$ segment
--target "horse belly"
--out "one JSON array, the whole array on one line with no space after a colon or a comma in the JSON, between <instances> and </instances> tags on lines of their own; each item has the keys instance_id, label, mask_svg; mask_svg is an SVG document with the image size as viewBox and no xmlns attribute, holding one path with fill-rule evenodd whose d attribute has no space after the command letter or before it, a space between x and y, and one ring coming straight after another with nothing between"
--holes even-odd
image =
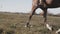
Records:
<instances>
[{"instance_id":1,"label":"horse belly","mask_svg":"<svg viewBox=\"0 0 60 34\"><path fill-rule=\"evenodd\" d=\"M56 8L60 7L59 5L50 5L52 6L47 6L47 8Z\"/></svg>"},{"instance_id":2,"label":"horse belly","mask_svg":"<svg viewBox=\"0 0 60 34\"><path fill-rule=\"evenodd\" d=\"M50 3L52 4L48 4L47 7L50 8L56 8L60 7L60 0L55 0Z\"/></svg>"},{"instance_id":3,"label":"horse belly","mask_svg":"<svg viewBox=\"0 0 60 34\"><path fill-rule=\"evenodd\" d=\"M52 3L52 0L46 0L46 2L48 5Z\"/></svg>"}]
</instances>

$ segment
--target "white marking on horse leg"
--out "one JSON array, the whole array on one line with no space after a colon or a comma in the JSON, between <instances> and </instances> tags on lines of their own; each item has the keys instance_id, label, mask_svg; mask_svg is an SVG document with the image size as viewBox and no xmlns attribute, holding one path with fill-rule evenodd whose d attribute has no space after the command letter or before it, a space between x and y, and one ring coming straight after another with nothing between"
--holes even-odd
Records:
<instances>
[{"instance_id":1,"label":"white marking on horse leg","mask_svg":"<svg viewBox=\"0 0 60 34\"><path fill-rule=\"evenodd\" d=\"M51 31L52 31L52 27L48 24L46 24L46 27Z\"/></svg>"},{"instance_id":2,"label":"white marking on horse leg","mask_svg":"<svg viewBox=\"0 0 60 34\"><path fill-rule=\"evenodd\" d=\"M26 25L23 27L28 27Z\"/></svg>"},{"instance_id":3,"label":"white marking on horse leg","mask_svg":"<svg viewBox=\"0 0 60 34\"><path fill-rule=\"evenodd\" d=\"M59 31L60 33L60 29L59 29L55 32L58 34Z\"/></svg>"},{"instance_id":4,"label":"white marking on horse leg","mask_svg":"<svg viewBox=\"0 0 60 34\"><path fill-rule=\"evenodd\" d=\"M33 26L29 24L28 26L30 27L34 27ZM27 27L27 25L23 26L26 27Z\"/></svg>"}]
</instances>

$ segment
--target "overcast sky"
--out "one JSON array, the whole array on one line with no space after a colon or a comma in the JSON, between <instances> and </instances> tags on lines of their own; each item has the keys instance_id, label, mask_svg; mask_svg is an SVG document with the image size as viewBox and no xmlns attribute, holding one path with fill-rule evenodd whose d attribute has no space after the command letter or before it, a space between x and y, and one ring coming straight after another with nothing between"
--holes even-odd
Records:
<instances>
[{"instance_id":1,"label":"overcast sky","mask_svg":"<svg viewBox=\"0 0 60 34\"><path fill-rule=\"evenodd\" d=\"M31 12L32 0L0 0L0 11L4 11L11 12L21 12L26 13ZM53 9L49 9L47 10L51 13L55 13L54 14L60 13L60 8L57 8ZM37 9L36 12L38 13L43 10L40 9Z\"/></svg>"}]
</instances>

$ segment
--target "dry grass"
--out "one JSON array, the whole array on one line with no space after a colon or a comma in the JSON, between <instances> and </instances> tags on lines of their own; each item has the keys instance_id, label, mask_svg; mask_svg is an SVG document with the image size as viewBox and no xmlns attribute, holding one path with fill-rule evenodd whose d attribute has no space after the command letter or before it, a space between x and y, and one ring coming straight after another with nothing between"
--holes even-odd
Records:
<instances>
[{"instance_id":1,"label":"dry grass","mask_svg":"<svg viewBox=\"0 0 60 34\"><path fill-rule=\"evenodd\" d=\"M29 28L25 27L24 27L26 23L28 20L29 15L21 14L17 14L5 13L0 13L0 34L54 34L56 30L60 28L60 17L58 17L48 16L48 18L47 23L48 23L54 27L54 31L50 31L42 24L43 22L43 17L38 15L34 15L32 18L31 22L30 23L33 27L32 26L29 31Z\"/></svg>"}]
</instances>

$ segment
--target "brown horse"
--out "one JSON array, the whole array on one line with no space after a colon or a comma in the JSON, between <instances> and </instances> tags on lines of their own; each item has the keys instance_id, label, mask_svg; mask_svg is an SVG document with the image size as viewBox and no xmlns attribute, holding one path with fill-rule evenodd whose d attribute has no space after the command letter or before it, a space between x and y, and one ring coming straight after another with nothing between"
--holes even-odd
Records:
<instances>
[{"instance_id":1,"label":"brown horse","mask_svg":"<svg viewBox=\"0 0 60 34\"><path fill-rule=\"evenodd\" d=\"M52 30L51 27L48 27L50 26L46 23L47 19L47 9L50 8L55 8L60 7L60 0L32 0L32 12L30 16L26 26L29 27L29 23L31 19L34 14L36 9L39 8L41 8L42 9L44 14L43 15L44 19L44 23L45 23L48 29Z\"/></svg>"}]
</instances>

